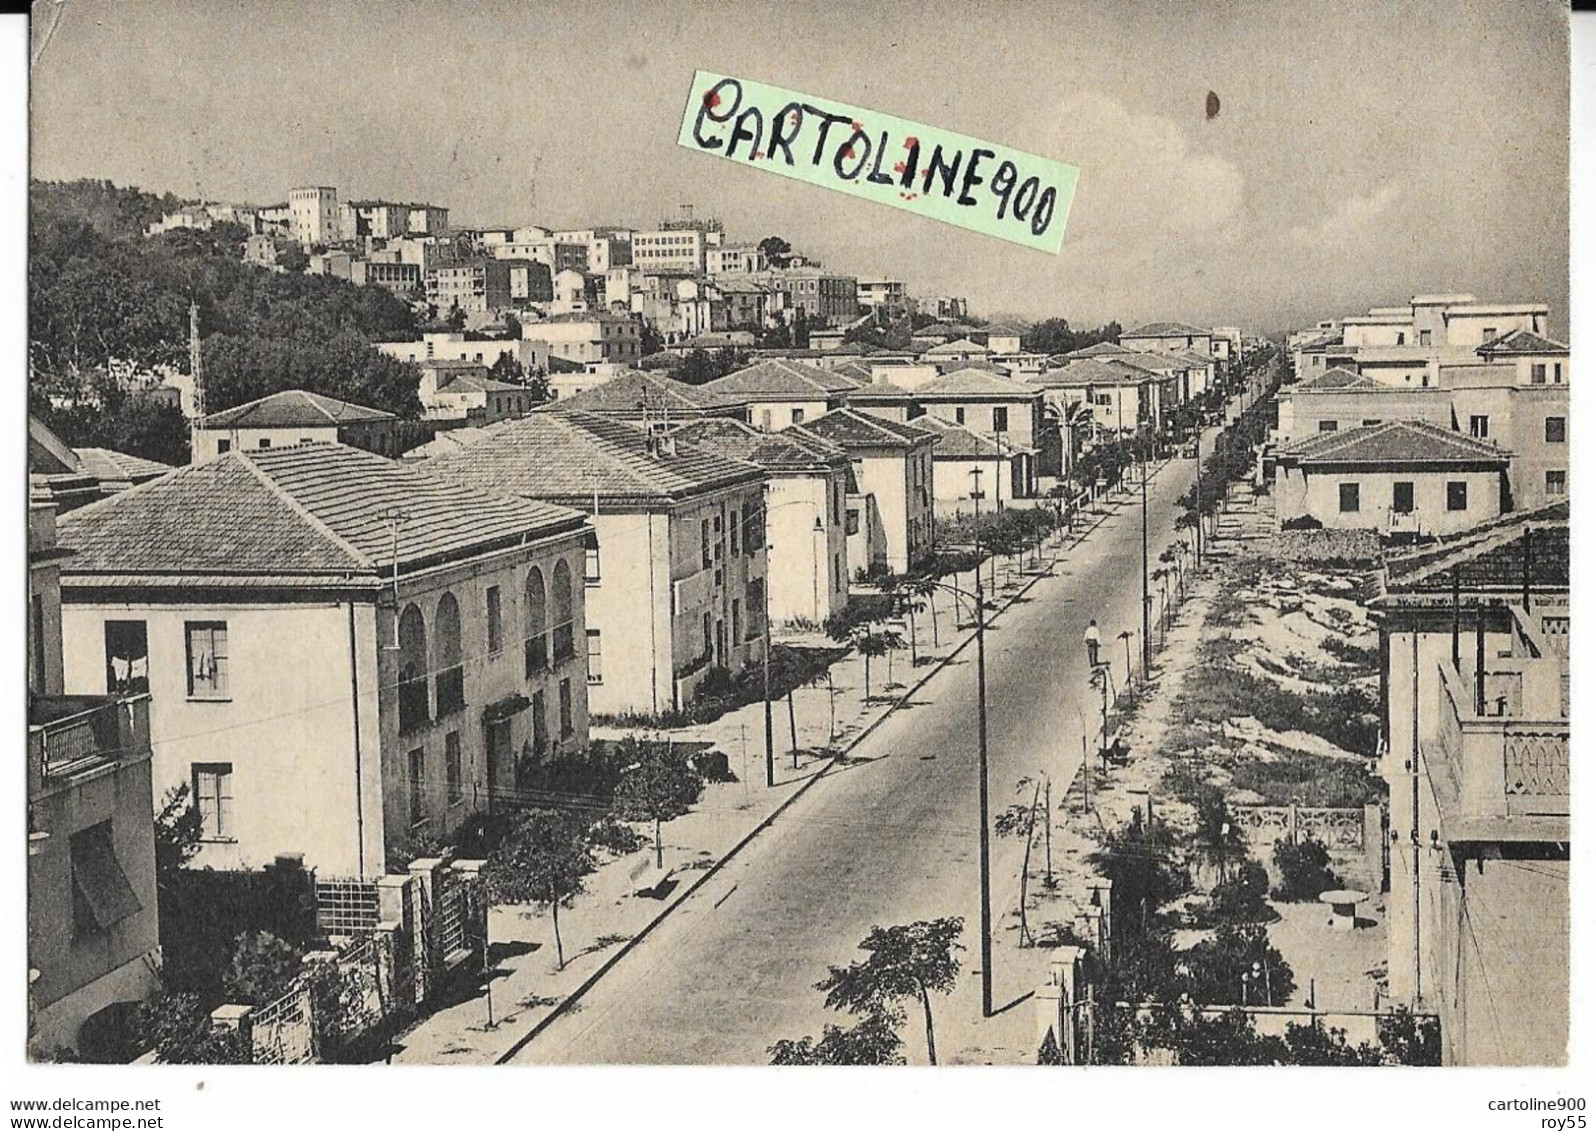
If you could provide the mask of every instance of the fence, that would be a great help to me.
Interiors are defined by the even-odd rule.
[[[292,989],[266,1006],[223,1005],[212,1013],[216,1024],[249,1032],[254,1064],[296,1064],[325,1059],[349,1059],[404,1025],[438,998],[454,974],[472,972],[471,960],[483,955],[472,943],[486,936],[486,903],[473,895],[473,881],[481,862],[441,858],[414,861],[407,872],[370,880],[338,879],[315,882],[316,923],[324,938],[337,946],[310,954]],[[336,967],[330,983],[317,980],[329,963]],[[318,1028],[333,1047],[318,1047]],[[317,1010],[336,1010],[337,1017],[318,1017]]]
[[[1234,819],[1253,849],[1267,851],[1282,840],[1312,839],[1324,844],[1331,853],[1344,859],[1349,856],[1359,857],[1373,879],[1383,874],[1383,812],[1380,806],[1371,804],[1356,808],[1327,808],[1298,806],[1238,805],[1233,808]]]

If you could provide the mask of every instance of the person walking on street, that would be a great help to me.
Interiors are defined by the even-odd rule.
[[[1085,631],[1084,639],[1089,665],[1093,670],[1099,666],[1099,653],[1101,642],[1100,634],[1095,617],[1090,622]]]

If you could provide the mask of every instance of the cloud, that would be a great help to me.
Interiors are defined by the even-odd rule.
[[[1368,225],[1390,210],[1402,196],[1402,189],[1393,182],[1387,181],[1368,194],[1352,196],[1344,200],[1316,224],[1295,225],[1288,234],[1294,242],[1321,245],[1344,244],[1365,234]]]
[[[1199,152],[1183,130],[1171,118],[1132,111],[1105,95],[1087,92],[1068,99],[1057,111],[1046,151],[1082,169],[1070,221],[1070,234],[1082,236],[1101,234],[1138,241],[1148,236],[1197,235],[1216,232],[1239,214],[1246,181],[1238,168],[1225,158]]]

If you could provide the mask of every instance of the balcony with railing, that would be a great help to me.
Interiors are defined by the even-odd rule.
[[[1497,657],[1481,679],[1441,663],[1435,735],[1424,754],[1451,839],[1565,839],[1569,804],[1569,722],[1561,706],[1561,665],[1555,658]]]
[[[30,774],[30,786],[41,786],[149,754],[149,696],[37,696],[30,699],[29,722],[30,763],[38,768],[41,781],[35,783]]]

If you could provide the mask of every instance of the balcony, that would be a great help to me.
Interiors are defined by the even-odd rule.
[[[1552,832],[1535,833],[1552,818],[1565,829],[1569,810],[1569,722],[1559,711],[1561,690],[1560,665],[1556,660],[1498,657],[1481,682],[1445,663],[1441,664],[1435,741],[1424,753],[1435,780],[1449,839],[1549,839]],[[1476,711],[1476,699],[1483,684],[1484,711]]]
[[[126,759],[149,755],[149,696],[144,694],[122,698],[106,696],[60,696],[34,697],[30,700],[29,725],[30,765],[38,765],[43,784],[114,765]]]

